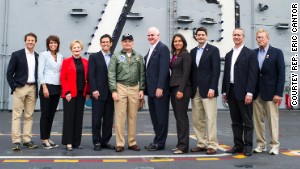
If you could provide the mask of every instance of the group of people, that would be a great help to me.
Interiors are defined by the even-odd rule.
[[[41,86],[39,92],[41,108],[40,129],[40,137],[43,148],[50,149],[59,146],[50,139],[50,133],[59,98],[63,97],[63,121],[62,144],[66,146],[66,151],[71,151],[75,148],[82,148],[81,141],[84,104],[88,93],[92,100],[92,135],[95,152],[104,148],[120,152],[124,151],[125,143],[124,135],[127,121],[128,150],[141,151],[135,136],[138,109],[144,105],[144,95],[148,95],[148,105],[155,136],[153,141],[144,148],[149,151],[164,150],[168,133],[169,107],[170,99],[176,121],[177,135],[177,143],[173,150],[174,155],[191,152],[205,152],[209,155],[216,154],[219,146],[217,136],[217,107],[218,85],[220,73],[220,54],[218,48],[208,43],[208,35],[206,27],[199,27],[194,34],[199,44],[188,53],[187,48],[187,42],[183,35],[175,34],[172,39],[170,52],[167,46],[160,41],[160,31],[155,27],[150,27],[147,33],[149,45],[149,50],[145,57],[133,50],[134,40],[132,35],[126,34],[121,37],[122,50],[111,54],[112,38],[107,33],[100,38],[101,51],[90,55],[88,60],[80,56],[84,46],[80,40],[74,40],[70,45],[72,56],[64,59],[59,52],[60,41],[58,37],[53,35],[49,36],[46,41],[47,50],[39,55],[33,50],[37,39],[36,34],[30,33],[25,35],[25,48],[13,53],[9,62],[7,73],[7,79],[13,95],[12,128],[12,134],[13,150],[21,150],[21,117],[24,112],[24,122],[22,142],[24,147],[33,148],[39,147],[31,140],[32,121],[35,104],[38,93],[38,80]],[[285,65],[282,50],[270,46],[269,41],[270,37],[266,30],[259,29],[256,34],[256,39],[259,47],[255,50],[251,50],[244,45],[245,34],[242,28],[236,28],[233,32],[234,48],[226,54],[223,80],[221,93],[224,102],[228,102],[231,116],[234,145],[227,153],[243,153],[247,156],[251,156],[252,152],[259,153],[267,150],[264,116],[267,116],[271,137],[269,154],[275,155],[279,153],[279,122],[278,103],[281,102],[285,77]],[[189,150],[189,121],[187,113],[190,98],[192,102],[192,125],[197,138],[197,145]],[[109,142],[112,136],[113,121],[115,121],[116,146],[112,146]],[[253,150],[253,131],[255,127],[257,147]]]

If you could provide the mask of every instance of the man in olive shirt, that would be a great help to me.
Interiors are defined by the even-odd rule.
[[[145,82],[144,71],[143,57],[139,54],[133,50],[133,35],[127,34],[122,36],[122,45],[123,49],[113,55],[109,64],[108,75],[109,81],[109,85],[112,95],[114,102],[115,111],[116,147],[115,151],[120,152],[124,151],[125,140],[124,137],[124,131],[125,127],[126,117],[128,115],[128,150],[140,151],[140,149],[136,142],[135,136],[136,130],[136,125],[137,113],[139,106],[139,99],[143,99],[144,95]]]

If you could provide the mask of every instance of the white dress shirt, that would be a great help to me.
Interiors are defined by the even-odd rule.
[[[230,76],[230,83],[233,83],[234,85],[234,66],[237,59],[241,51],[244,46],[244,44],[242,45],[238,48],[233,48],[233,52],[231,60]]]
[[[153,45],[151,45],[149,51],[146,63],[146,67],[147,67],[151,56],[153,52],[153,51],[158,43],[160,41],[158,41]]]
[[[25,46],[26,60],[27,58],[28,74],[28,78],[27,83],[34,83],[35,81],[35,56],[34,52],[30,53]]]

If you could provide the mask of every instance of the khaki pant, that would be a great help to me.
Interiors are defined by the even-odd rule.
[[[17,143],[15,142],[21,143],[21,120],[23,112],[24,110],[24,114],[23,135],[23,140],[22,138],[23,143],[31,141],[32,133],[33,115],[35,107],[36,101],[36,85],[24,85],[26,86],[16,88],[13,94],[13,100],[12,121],[12,143]]]
[[[128,137],[128,145],[131,146],[137,144],[136,141],[135,137],[136,129],[136,125],[137,113],[139,105],[139,85],[133,86],[125,86],[119,83],[117,83],[117,91],[119,99],[118,101],[114,101],[115,113],[115,118],[116,140],[116,146],[124,146],[125,144],[124,134],[125,130],[125,125],[127,117],[128,117],[128,129],[127,127],[128,133],[127,131]]]
[[[254,126],[256,134],[256,138],[257,146],[266,146],[265,128],[265,124],[264,120],[265,116],[267,117],[271,138],[270,143],[270,147],[279,147],[280,143],[279,142],[279,117],[278,104],[272,101],[263,101],[261,97],[259,95],[258,98],[254,101],[253,106],[254,112],[253,117],[254,115]]]
[[[207,98],[202,98],[199,93],[199,89],[197,88],[196,94],[194,98],[192,100],[192,112],[193,128],[195,132],[198,142],[197,147],[206,148],[213,148],[215,151],[218,147],[217,132],[217,102],[216,97],[211,99]]]

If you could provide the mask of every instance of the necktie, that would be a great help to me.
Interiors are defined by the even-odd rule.
[[[201,57],[203,52],[203,48],[198,48],[198,50],[196,56],[196,62],[198,68],[199,66]]]
[[[105,54],[105,60],[107,67],[108,67],[110,60],[111,54]]]
[[[263,62],[265,58],[265,51],[262,49],[260,49],[259,56],[259,60],[258,58],[259,63],[259,67],[261,70]]]

